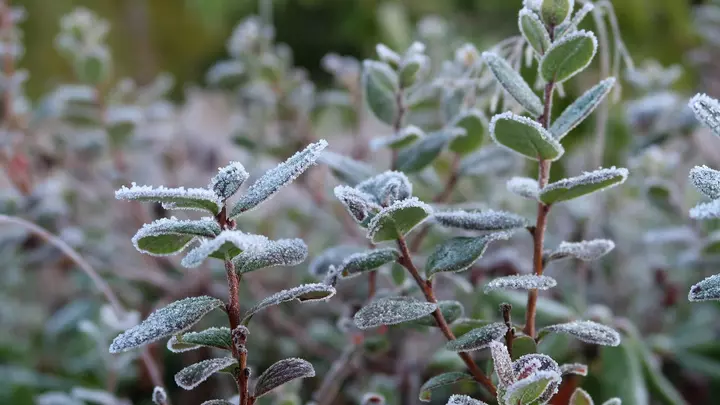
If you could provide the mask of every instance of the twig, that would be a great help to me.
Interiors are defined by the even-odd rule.
[[[503,317],[507,330],[505,337],[507,349],[510,356],[512,357],[512,350],[514,337],[515,335],[513,325],[512,326],[511,313],[512,305],[508,303],[502,303],[500,306]]]

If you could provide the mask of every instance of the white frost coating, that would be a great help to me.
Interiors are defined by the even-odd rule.
[[[270,242],[267,238],[261,235],[247,234],[240,231],[224,230],[213,239],[203,239],[200,244],[188,252],[181,262],[182,265],[187,268],[193,268],[198,266],[212,254],[222,248],[224,244],[229,243],[233,245],[241,251],[251,251],[255,252],[263,249]]]
[[[568,323],[553,325],[543,328],[538,332],[548,332],[569,334],[584,342],[594,344],[609,346],[619,346],[621,339],[619,333],[607,326],[591,321],[576,321]]]
[[[558,284],[555,279],[550,276],[529,274],[527,275],[514,275],[497,278],[489,282],[484,288],[485,293],[498,290],[531,290],[535,289],[542,290],[546,290],[554,287]]]
[[[538,403],[544,403],[557,393],[562,378],[559,373],[552,371],[538,371],[526,378],[520,380],[509,386],[505,394],[504,399],[507,403],[516,403],[510,399],[518,395],[518,398],[522,397],[522,392],[531,385],[544,381],[548,381],[546,390],[537,397],[533,398],[523,398],[523,403],[532,403],[533,400],[538,399],[545,399],[545,401],[541,401]]]
[[[280,266],[294,266],[300,264],[307,258],[308,252],[307,244],[301,239],[296,238],[294,239],[283,239],[275,241],[270,240],[266,242],[262,249],[257,250],[253,249],[243,252],[233,258],[237,273],[244,273],[267,267]]]
[[[694,187],[703,194],[709,198],[714,199],[720,198],[720,171],[714,170],[704,165],[702,166],[697,166],[690,170],[689,178]]]
[[[559,154],[553,160],[559,159],[565,152],[564,148],[557,139],[555,139],[551,133],[536,121],[526,117],[518,115],[509,111],[507,112],[495,115],[491,120],[489,129],[491,137],[496,144],[515,153],[520,153],[498,141],[496,135],[496,126],[499,120],[507,120],[514,121],[534,129],[540,137],[544,143],[553,148]]]
[[[208,188],[214,191],[219,196],[225,200],[235,194],[242,184],[248,179],[249,175],[248,173],[242,164],[238,162],[230,162],[229,165],[218,169],[218,173],[212,178]]]
[[[158,202],[168,209],[190,209],[210,211],[214,214],[218,214],[223,204],[221,200],[213,191],[203,188],[191,188],[185,189],[184,187],[174,188],[168,188],[161,186],[156,188],[151,186],[139,186],[133,181],[130,188],[123,186],[115,192],[116,199],[133,200],[148,202]]]
[[[409,208],[420,208],[428,215],[432,214],[433,210],[431,206],[421,201],[416,197],[412,197],[404,200],[397,201],[392,205],[383,209],[371,219],[368,225],[367,237],[372,240],[381,229],[382,229],[381,222],[387,218],[391,218],[397,212]],[[423,222],[424,221],[420,221],[410,229],[405,230],[406,234]]]
[[[720,104],[717,100],[712,98],[705,94],[698,94],[690,100],[689,105],[698,120],[702,122],[706,126],[712,130],[715,134],[720,136]]]
[[[507,61],[495,53],[489,52],[483,52],[482,57],[501,86],[523,107],[534,116],[540,116],[543,111],[543,104],[539,97],[534,93],[532,89],[517,71],[516,72]]]
[[[400,130],[399,132],[388,137],[375,138],[370,141],[370,145],[373,150],[376,150],[387,146],[390,147],[397,147],[400,145],[408,145],[413,142],[423,138],[426,136],[424,131],[416,126],[412,125],[408,125]]]
[[[573,363],[567,364],[560,365],[560,371],[563,376],[568,375],[574,375],[587,376],[588,372],[588,366],[584,364],[578,363]]]
[[[213,237],[221,232],[221,228],[213,218],[204,218],[200,220],[179,220],[174,217],[170,218],[162,218],[142,226],[132,238],[133,245],[139,252],[154,256],[164,256],[176,254],[184,250],[197,236],[204,237]],[[187,242],[176,251],[164,253],[153,252],[142,248],[139,244],[142,239],[162,235],[173,235],[184,236],[193,235]]]
[[[581,37],[588,38],[590,39],[593,45],[593,52],[586,64],[580,67],[572,73],[566,76],[560,83],[572,77],[587,67],[593,60],[598,48],[598,41],[594,33],[586,30],[580,30],[568,34],[557,40],[552,45],[545,55],[547,56],[551,54],[553,50],[564,45],[569,42]],[[542,72],[544,63],[544,62],[550,58],[542,58],[538,71]]]
[[[570,257],[584,261],[591,261],[596,260],[607,254],[615,248],[615,244],[612,240],[600,239],[577,242],[567,242],[563,241],[550,255],[548,259],[553,260]]]
[[[578,387],[575,390],[571,396],[568,404],[575,404],[594,405],[594,402],[591,396],[583,389]]]
[[[690,217],[694,219],[709,219],[720,218],[720,199],[709,202],[699,204],[692,208],[689,213]]]
[[[501,386],[506,387],[510,386],[515,382],[515,378],[513,370],[513,366],[511,358],[505,344],[497,341],[491,341],[489,345],[493,362],[494,369],[498,377],[499,382]]]
[[[465,395],[452,395],[449,399],[446,405],[487,405],[486,403],[479,400],[477,400]]]
[[[590,172],[585,172],[578,176],[561,180],[548,185],[540,191],[540,198],[548,194],[565,189],[569,193],[575,188],[593,185],[605,182],[620,176],[620,180],[616,182],[593,191],[602,191],[619,185],[625,182],[629,173],[626,168],[618,168],[614,167],[601,169]]]
[[[587,3],[582,6],[582,8],[576,12],[571,21],[568,21],[562,24],[558,28],[562,35],[573,32],[577,29],[577,27],[582,21],[590,12],[594,10],[595,6],[591,3]]]
[[[389,183],[395,186],[398,192],[397,199],[401,200],[409,198],[412,194],[413,188],[412,184],[404,173],[397,171],[386,171],[357,184],[356,189],[374,197],[374,202],[380,205],[384,204],[383,191],[387,190]]]
[[[328,301],[336,292],[335,288],[329,285],[322,283],[315,283],[311,284],[305,284],[289,289],[281,291],[267,297],[260,301],[246,312],[241,322],[242,324],[246,324],[254,314],[268,307],[280,304],[281,303],[291,301],[296,299],[301,302]]]
[[[200,320],[206,314],[216,308],[224,306],[223,301],[207,296],[200,296],[187,298],[174,302],[163,308],[156,310],[147,319],[117,336],[113,341],[110,347],[110,353],[119,353],[153,342],[165,337],[185,331]]]
[[[231,357],[224,357],[205,360],[194,364],[187,367],[178,372],[175,376],[175,381],[178,386],[186,390],[191,390],[193,389],[206,380],[213,374],[227,367],[237,364],[237,360]]]
[[[212,399],[214,400],[209,400],[202,403],[201,405],[234,405],[233,402],[227,401],[229,400],[217,399]]]
[[[387,263],[393,262],[399,258],[400,254],[395,248],[382,248],[363,252],[355,253],[345,259],[338,269],[338,272],[342,273],[343,278],[351,278],[369,270],[375,269]]]
[[[434,213],[433,220],[443,226],[468,230],[481,231],[495,231],[515,229],[529,226],[529,221],[521,216],[511,213],[503,211],[487,210],[478,212],[458,210]]]
[[[484,349],[488,347],[490,343],[505,336],[508,329],[505,323],[497,322],[478,328],[474,329],[464,334],[455,340],[449,341],[446,345],[446,350],[457,352],[464,352]]]
[[[258,377],[253,395],[258,398],[266,394],[272,390],[292,380],[300,378],[307,378],[315,376],[315,371],[311,363],[301,358],[288,358],[279,361],[273,364]]]
[[[382,209],[379,205],[375,203],[376,197],[352,187],[341,185],[334,187],[334,194],[342,203],[350,215],[358,222],[362,222],[368,217],[371,210],[376,211]]]
[[[550,37],[544,24],[536,12],[524,6],[520,11],[518,15],[518,23],[519,29],[525,38],[525,40],[530,46],[528,47],[530,54],[528,60],[531,62],[528,64],[528,68],[534,60],[533,50],[536,44],[529,43],[528,38],[531,38],[531,33],[525,31],[525,25],[523,22],[524,18],[532,20],[537,27],[541,28],[542,42],[542,49],[535,49],[539,55],[542,55],[547,49],[552,42]]]
[[[181,334],[176,334],[169,339],[166,346],[169,351],[176,353],[180,353],[193,350],[203,346],[223,348],[228,348],[232,345],[230,328],[225,327],[211,327],[198,332],[189,332]]]
[[[164,388],[159,386],[155,386],[153,390],[152,399],[153,402],[157,405],[166,405],[167,403],[167,394]]]
[[[688,297],[689,301],[695,302],[699,301],[716,300],[720,300],[720,275],[713,275],[696,284],[691,287]]]
[[[307,146],[304,150],[298,152],[274,168],[269,170],[253,183],[232,209],[230,218],[233,218],[254,208],[262,202],[272,197],[279,189],[295,180],[299,176],[310,167],[314,165],[322,152],[329,145],[324,139]]]
[[[412,298],[400,297],[389,297],[375,300],[364,307],[357,312],[354,317],[355,325],[360,329],[367,329],[385,325],[393,325],[418,319],[434,312],[437,307],[435,303],[422,302]]]
[[[525,198],[533,200],[537,200],[539,192],[539,186],[537,180],[531,178],[523,177],[514,177],[507,181],[506,186],[509,191],[515,194]]]
[[[394,51],[384,44],[381,43],[376,45],[376,52],[381,60],[385,62],[390,63],[397,65],[401,63],[401,57],[398,53]]]
[[[566,108],[562,113],[552,124],[549,131],[559,140],[565,137],[571,131],[586,119],[602,102],[615,85],[616,80],[613,76],[602,81],[587,91]]]

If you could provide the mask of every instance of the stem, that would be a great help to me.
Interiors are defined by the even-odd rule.
[[[432,282],[428,280],[424,280],[415,266],[412,260],[405,238],[401,236],[396,240],[403,256],[397,261],[407,269],[421,289],[427,301],[433,303],[437,303],[434,293]],[[496,397],[496,387],[492,382],[475,363],[467,352],[459,352],[458,354],[464,362],[473,376],[475,380],[485,386],[492,396]],[[450,341],[456,339],[449,327],[441,311],[438,307],[432,314],[437,324],[445,337]]]
[[[512,305],[508,303],[504,303],[500,305],[503,317],[505,324],[508,329],[505,336],[506,344],[509,355],[512,357],[512,350],[514,337],[515,335],[513,325],[512,326],[511,313]]]

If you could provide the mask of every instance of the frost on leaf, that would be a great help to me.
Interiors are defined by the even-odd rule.
[[[489,282],[484,288],[485,293],[498,290],[532,290],[536,289],[541,290],[546,290],[554,287],[558,284],[555,279],[551,277],[543,275],[528,274],[526,275],[515,275],[496,278]]]
[[[200,320],[203,316],[216,308],[225,306],[221,300],[207,296],[201,296],[187,298],[174,302],[163,308],[157,310],[141,323],[122,333],[114,339],[110,347],[110,353],[116,353],[123,352],[158,340],[165,337],[185,331]]]
[[[551,40],[547,30],[544,24],[536,13],[527,8],[523,8],[520,12],[518,22],[520,31],[523,35],[525,39],[532,47],[538,55],[543,55],[547,50],[551,44]]]
[[[608,346],[619,346],[621,339],[619,333],[607,326],[591,321],[576,321],[567,323],[554,325],[543,328],[537,333],[542,336],[548,333],[562,333],[570,335],[586,343]]]
[[[628,170],[624,168],[617,168],[613,167],[609,168],[596,170],[592,172],[587,172],[579,176],[565,179],[552,183],[548,185],[540,191],[539,197],[542,202],[546,204],[550,204],[569,200],[598,191],[604,190],[618,185],[624,183],[628,175]]]
[[[692,208],[691,209],[689,214],[691,218],[696,219],[709,219],[720,218],[720,199],[705,203],[701,203]]]
[[[547,260],[556,260],[566,258],[572,258],[584,261],[591,261],[596,260],[607,254],[615,248],[615,244],[613,241],[604,239],[596,239],[596,240],[576,242],[567,242],[563,241],[553,252],[548,255]]]
[[[569,364],[564,364],[560,365],[560,369],[562,376],[570,375],[574,375],[587,376],[588,372],[588,366],[584,364],[578,363],[573,363]]]
[[[182,333],[175,335],[168,340],[167,347],[170,351],[177,353],[193,350],[202,346],[213,347],[228,350],[230,350],[232,346],[231,332],[229,328],[225,327],[212,327],[202,331]]]
[[[477,400],[465,395],[452,395],[448,400],[447,405],[487,405],[486,403],[479,400]]]
[[[327,147],[327,143],[324,139],[307,146],[304,150],[298,152],[274,168],[269,170],[253,183],[248,189],[240,198],[236,205],[231,210],[229,217],[234,218],[241,214],[254,208],[264,201],[272,197],[279,189],[295,180],[299,176],[309,168],[314,165],[324,149]]]
[[[510,64],[497,54],[489,52],[483,52],[482,57],[489,67],[496,79],[505,90],[523,107],[534,116],[540,116],[543,111],[543,104],[539,97],[534,93],[532,89],[517,71],[514,70]]]
[[[433,220],[443,226],[448,227],[474,231],[501,231],[522,228],[526,227],[530,225],[529,221],[523,217],[516,214],[503,211],[488,210],[480,211],[466,211],[459,210],[455,211],[438,212],[433,215]]]
[[[364,60],[363,65],[362,84],[363,84],[365,99],[368,106],[376,118],[389,125],[392,125],[399,111],[399,107],[396,102],[396,95],[399,89],[399,78],[396,72],[386,63],[370,60]]]
[[[513,152],[503,147],[495,145],[488,145],[467,156],[461,161],[459,169],[460,173],[465,176],[478,176],[506,172],[514,166],[516,160]]]
[[[585,120],[603,101],[612,89],[617,79],[612,77],[602,81],[586,92],[565,109],[561,115],[551,124],[550,131],[554,137],[559,140],[563,138],[572,130]]]
[[[504,396],[505,404],[530,404],[534,403],[543,404],[550,400],[557,392],[561,381],[561,375],[554,371],[538,371],[523,379],[521,379],[509,386]]]
[[[201,188],[191,188],[185,189],[184,187],[174,188],[168,188],[161,186],[156,188],[149,186],[139,186],[133,182],[130,188],[124,186],[115,192],[115,198],[122,200],[134,200],[144,202],[160,202],[165,209],[187,209],[207,211],[215,215],[219,213],[223,205],[221,200],[212,190]]]
[[[196,237],[214,237],[221,232],[220,227],[213,218],[198,220],[179,220],[173,217],[159,219],[149,224],[144,224],[132,238],[132,243],[139,252],[155,256],[162,256],[175,254],[180,252],[186,248]]]
[[[205,360],[191,365],[178,372],[175,376],[175,381],[178,386],[186,390],[192,390],[212,375],[227,368],[237,364],[237,360],[231,357],[224,357]]]
[[[209,188],[215,192],[218,196],[224,200],[234,195],[244,182],[248,179],[249,175],[242,164],[238,162],[232,162],[227,166],[219,169],[217,174],[212,178],[210,183]]]
[[[181,262],[182,265],[187,268],[193,268],[199,266],[203,261],[209,257],[213,257],[223,260],[227,258],[233,258],[243,252],[248,251],[256,252],[262,250],[269,244],[269,240],[265,237],[261,235],[246,234],[240,231],[229,230],[225,230],[212,239],[203,239],[200,244],[188,252]]]
[[[385,264],[396,261],[400,255],[396,249],[392,248],[383,248],[354,254],[348,257],[341,265],[339,270],[344,278],[349,278],[376,269]]]
[[[539,71],[543,79],[547,82],[553,81],[556,83],[561,83],[569,79],[587,67],[594,57],[598,47],[598,43],[596,37],[592,32],[582,30],[566,35],[552,44],[550,48],[543,57],[539,67]]]
[[[167,394],[164,388],[159,386],[155,386],[153,390],[152,399],[153,403],[156,405],[167,405],[168,401],[167,402],[168,399]]]
[[[440,300],[437,304],[444,318],[449,325],[464,315],[464,307],[459,301],[449,300]],[[414,324],[426,326],[438,326],[434,316],[430,314],[411,322]]]
[[[466,155],[476,150],[481,147],[485,138],[486,129],[489,124],[487,119],[481,110],[475,108],[462,112],[449,124],[464,131],[464,135],[459,135],[452,140],[449,146],[450,150],[461,155]]]
[[[376,138],[371,141],[370,146],[374,149],[379,149],[383,147],[388,147],[392,149],[400,149],[406,147],[423,138],[426,136],[425,132],[421,129],[414,125],[410,125],[403,128],[397,133],[391,136],[382,138]]]
[[[427,277],[431,278],[436,274],[442,272],[461,272],[471,267],[484,253],[491,242],[499,240],[505,240],[509,238],[512,233],[506,232],[499,232],[477,237],[456,237],[448,240],[439,245],[433,253],[429,256],[425,269]]]
[[[712,98],[705,94],[698,94],[690,100],[689,105],[698,120],[710,129],[717,135],[720,136],[720,104],[717,100]]]
[[[621,399],[616,397],[617,398],[612,398],[604,402],[602,405],[622,405],[622,401]]]
[[[434,303],[422,302],[412,298],[404,297],[389,297],[375,300],[364,307],[357,312],[354,317],[354,321],[357,327],[361,329],[367,329],[385,325],[393,325],[418,319],[432,313],[438,306]]]
[[[432,391],[438,388],[464,381],[472,381],[474,380],[472,376],[463,372],[448,372],[433,377],[426,381],[420,388],[419,400],[423,402],[430,402],[432,395]]]
[[[329,167],[334,176],[343,182],[353,186],[374,175],[375,173],[372,167],[365,163],[361,162],[340,154],[329,151],[324,151],[318,160],[318,162],[323,163]]]
[[[334,194],[343,205],[351,216],[359,223],[361,223],[369,217],[372,211],[377,211],[381,209],[379,205],[375,203],[375,197],[370,195],[355,188],[343,185],[340,185],[334,188]]]
[[[473,351],[483,349],[489,347],[490,343],[504,337],[508,329],[504,323],[498,322],[489,324],[480,328],[474,329],[458,338],[458,339],[449,341],[446,345],[446,349],[450,351],[459,352]]]
[[[353,245],[338,245],[327,249],[313,259],[309,265],[309,273],[314,276],[319,278],[325,276],[331,266],[338,268],[349,255],[363,251],[363,248]]]
[[[493,340],[488,343],[493,361],[494,370],[497,374],[500,386],[507,387],[515,382],[515,375],[513,371],[513,363],[505,344],[497,341],[498,340]],[[508,330],[506,326],[504,330]]]
[[[272,365],[259,376],[255,386],[254,397],[258,398],[266,394],[272,390],[292,380],[300,378],[307,378],[315,376],[315,371],[312,365],[305,360],[298,358],[289,358],[278,361]]]
[[[231,402],[226,400],[220,399],[212,399],[214,400],[209,400],[202,403],[201,405],[236,405]]]
[[[410,198],[413,190],[412,184],[404,173],[396,171],[387,171],[367,179],[356,186],[356,189],[373,197],[373,202],[378,205],[385,206],[389,205],[396,201]]]
[[[307,258],[308,252],[307,246],[303,240],[297,239],[283,239],[275,241],[268,241],[263,245],[261,249],[253,249],[242,252],[233,258],[235,268],[238,273],[245,273],[264,268],[275,266],[292,266],[300,264]]]
[[[702,166],[697,166],[692,169],[689,176],[691,182],[696,189],[709,198],[714,199],[720,199],[720,171],[714,170],[704,165]]]
[[[397,156],[397,169],[406,173],[413,173],[418,172],[429,166],[441,153],[446,145],[453,139],[460,135],[465,134],[465,130],[460,128],[450,128],[431,133],[406,148],[401,149]]]
[[[706,278],[702,281],[692,286],[689,293],[688,298],[691,301],[697,301],[720,300],[720,273]]]
[[[508,190],[514,194],[518,195],[527,199],[536,200],[538,199],[539,191],[539,186],[537,180],[531,178],[523,177],[514,177],[507,181],[506,186]]]
[[[332,297],[336,292],[335,288],[323,283],[316,283],[314,284],[305,284],[289,289],[281,291],[263,299],[256,304],[245,313],[241,322],[242,324],[246,325],[254,314],[266,308],[297,299],[299,302],[325,301]]]
[[[527,158],[537,160],[549,160],[553,161],[559,159],[564,153],[564,148],[551,134],[537,122],[529,118],[517,115],[510,112],[506,112],[494,116],[490,124],[490,132],[493,139],[497,144],[515,152]]]
[[[405,235],[421,223],[432,213],[432,209],[429,205],[422,202],[415,197],[412,197],[401,201],[397,201],[392,205],[383,209],[371,219],[368,225],[367,237],[374,243],[391,240],[395,240]]]
[[[594,402],[591,396],[584,390],[578,387],[575,390],[571,396],[568,405],[594,405]]]

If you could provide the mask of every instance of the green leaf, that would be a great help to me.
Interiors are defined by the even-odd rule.
[[[449,147],[452,151],[461,155],[466,155],[476,150],[482,146],[484,140],[485,134],[486,119],[481,111],[477,109],[461,112],[451,124],[454,127],[459,128],[465,131],[465,135],[460,135],[454,138],[450,143]]]
[[[463,107],[465,100],[467,89],[462,87],[450,85],[443,87],[440,105],[440,111],[442,116],[442,120],[446,123],[450,122],[459,114]]]
[[[565,36],[553,44],[542,59],[539,67],[539,71],[543,79],[547,82],[561,83],[569,79],[587,67],[594,57],[597,50],[597,40],[595,36],[592,32],[581,30]]]
[[[156,188],[149,186],[138,186],[134,182],[130,188],[124,186],[115,192],[116,199],[125,200],[134,200],[144,202],[160,202],[165,209],[186,209],[207,211],[215,215],[219,213],[223,204],[219,197],[212,191],[208,189],[198,188],[192,188],[186,189],[182,187],[176,188],[167,188],[163,186]]]
[[[539,339],[547,333],[561,333],[568,334],[586,343],[608,346],[617,346],[621,343],[621,339],[619,333],[607,326],[591,321],[576,321],[567,323],[548,326],[537,331]]]
[[[231,332],[229,328],[225,327],[213,327],[202,331],[196,332],[189,332],[182,334],[178,334],[172,337],[167,344],[167,348],[171,351],[177,353],[196,349],[202,346],[219,348],[221,349],[230,350],[232,346]]]
[[[343,155],[329,151],[325,151],[318,160],[328,166],[334,175],[339,180],[351,186],[354,186],[375,174],[374,169],[366,163],[358,161]]]
[[[156,256],[172,255],[180,252],[186,248],[197,236],[206,237],[214,237],[221,232],[220,226],[213,219],[193,220],[178,220],[174,218],[162,218],[149,224],[145,224],[135,235],[131,240],[138,251],[151,255]]]
[[[403,61],[399,68],[399,83],[401,88],[408,88],[412,86],[425,76],[428,70],[429,64],[429,59],[426,55],[420,54],[414,54]]]
[[[589,394],[584,390],[580,388],[576,388],[571,397],[568,405],[594,405],[594,402]]]
[[[552,371],[539,371],[526,378],[520,380],[509,386],[504,397],[506,404],[519,404],[526,405],[545,404],[547,400],[543,401],[544,398],[550,399],[557,390],[561,380],[561,375]]]
[[[616,347],[603,347],[600,352],[600,359],[602,366],[599,376],[603,389],[603,395],[606,397],[617,397],[622,398],[624,405],[649,405],[650,401],[648,392],[643,375],[642,368],[637,351],[633,349],[629,342],[624,342]]]
[[[536,13],[529,9],[523,8],[519,14],[519,28],[526,41],[530,44],[537,54],[541,56],[547,51],[551,44],[551,40],[548,32],[545,26]]]
[[[410,125],[403,128],[397,133],[389,137],[380,138],[376,138],[371,141],[372,148],[377,149],[384,147],[388,147],[392,149],[401,149],[409,146],[426,136],[425,132],[421,129],[414,125]]]
[[[543,0],[542,5],[540,10],[542,18],[546,25],[550,27],[555,27],[563,23],[569,17],[573,10],[574,6],[574,0]]]
[[[299,358],[289,358],[278,361],[272,365],[259,376],[255,386],[254,397],[259,398],[278,387],[295,379],[302,378],[315,377],[315,371],[311,363]]]
[[[472,376],[463,372],[448,372],[433,377],[426,381],[420,388],[419,400],[423,402],[430,402],[432,395],[432,391],[440,387],[454,384],[463,381],[472,381],[474,380]]]
[[[354,254],[348,257],[342,264],[339,270],[344,278],[350,278],[376,269],[387,263],[395,262],[400,257],[400,253],[395,248],[382,248]]]
[[[514,70],[510,64],[501,57],[494,53],[490,52],[484,52],[482,56],[498,82],[515,100],[533,116],[540,116],[543,112],[543,104],[539,97],[534,93],[532,89],[517,71]]]
[[[399,91],[399,79],[397,74],[388,64],[381,62],[369,60],[363,61],[363,85],[365,93],[365,97],[368,105],[375,117],[389,125],[393,125],[397,115],[399,112],[396,97]]]
[[[411,197],[413,188],[412,184],[404,173],[397,171],[387,171],[370,178],[358,184],[356,189],[373,197],[372,202],[380,206],[386,206],[394,204],[397,200],[405,200]]]
[[[549,276],[532,274],[523,274],[521,275],[514,275],[495,278],[486,284],[484,288],[485,293],[498,290],[524,290],[528,291],[537,289],[538,290],[546,290],[554,287],[558,284],[555,279]]]
[[[702,281],[693,285],[690,290],[688,297],[689,301],[697,301],[720,300],[720,273],[706,278]]]
[[[567,134],[585,120],[602,102],[612,89],[616,81],[615,77],[611,77],[602,81],[586,92],[565,109],[561,115],[551,124],[550,131],[555,138],[559,140],[563,139]]]
[[[440,300],[437,304],[445,320],[449,324],[460,318],[464,313],[464,307],[459,301],[449,300]],[[437,326],[437,322],[433,316],[430,314],[411,322],[415,324],[426,326]]]
[[[183,369],[175,375],[175,381],[177,385],[186,390],[192,390],[212,375],[227,368],[237,364],[237,360],[231,357],[225,357],[221,358],[209,359],[191,365]]]
[[[528,336],[517,336],[513,339],[512,350],[512,360],[514,361],[523,356],[529,354],[533,354],[537,353],[537,345],[534,339]]]
[[[462,229],[472,231],[508,231],[516,229],[524,228],[530,225],[529,221],[523,217],[509,212],[490,210],[481,211],[464,211],[460,210],[452,211],[438,212],[433,215],[433,220],[441,225],[446,227]]]
[[[208,256],[222,260],[231,259],[238,255],[244,251],[249,250],[255,251],[263,248],[269,244],[269,240],[265,237],[261,235],[254,235],[232,230],[224,230],[214,238],[201,240],[200,244],[188,252],[181,262],[184,267],[191,268],[199,266]]]
[[[488,347],[490,343],[504,337],[508,329],[504,323],[498,322],[486,325],[480,328],[474,329],[458,338],[455,340],[449,341],[446,345],[446,350],[457,352],[462,352],[478,350]]]
[[[428,205],[420,201],[417,198],[413,197],[408,199],[397,201],[392,205],[383,209],[376,215],[371,220],[368,225],[368,230],[367,237],[375,243],[397,239],[405,235],[422,222],[432,213],[432,208]]]
[[[109,53],[105,47],[101,46],[96,46],[93,50],[83,52],[86,53],[75,57],[75,74],[81,82],[96,85],[100,84],[106,80],[110,71],[110,62],[111,64]]]
[[[406,173],[412,173],[420,171],[431,164],[440,154],[449,141],[452,139],[453,134],[448,131],[439,131],[427,135],[408,147],[401,150],[397,156],[397,169]]]
[[[244,182],[248,179],[249,175],[242,164],[238,162],[230,162],[230,164],[219,169],[217,174],[212,178],[209,187],[211,189],[219,196],[224,199],[229,198],[235,194]]]
[[[244,251],[233,258],[233,262],[237,273],[246,273],[260,269],[276,266],[294,266],[304,262],[308,254],[308,248],[302,239],[282,239],[275,241],[269,241],[260,249],[256,250]]]
[[[628,169],[612,167],[608,169],[602,169],[586,173],[576,177],[565,179],[559,181],[548,185],[540,191],[539,197],[542,202],[546,204],[552,204],[573,199],[621,184],[627,179],[628,173]]]
[[[695,166],[690,172],[689,178],[694,187],[704,195],[712,200],[720,198],[720,171],[714,170],[704,165],[702,166]]]
[[[426,266],[426,274],[428,278],[432,278],[436,274],[442,272],[461,272],[471,267],[483,254],[491,242],[503,239],[508,239],[509,234],[505,233],[496,233],[478,237],[459,237],[453,238],[439,245],[433,253],[428,258]]]
[[[486,326],[492,322],[482,320],[466,318],[462,318],[457,320],[450,325],[451,330],[456,338],[458,338],[464,335],[474,329],[480,328]]]
[[[560,143],[545,129],[538,123],[528,118],[516,115],[510,112],[507,112],[493,117],[490,126],[491,136],[496,143],[519,154],[531,159],[538,160],[556,160],[564,154],[564,149]]]
[[[247,325],[254,314],[269,307],[290,301],[297,300],[301,302],[322,301],[326,301],[334,295],[336,291],[334,287],[321,283],[306,284],[278,292],[265,298],[246,311],[241,321],[242,325]]]
[[[407,297],[388,297],[378,299],[370,303],[358,311],[354,317],[354,321],[357,327],[361,329],[367,329],[385,325],[392,325],[412,321],[423,317],[435,311],[438,307],[436,303],[423,302]]]

